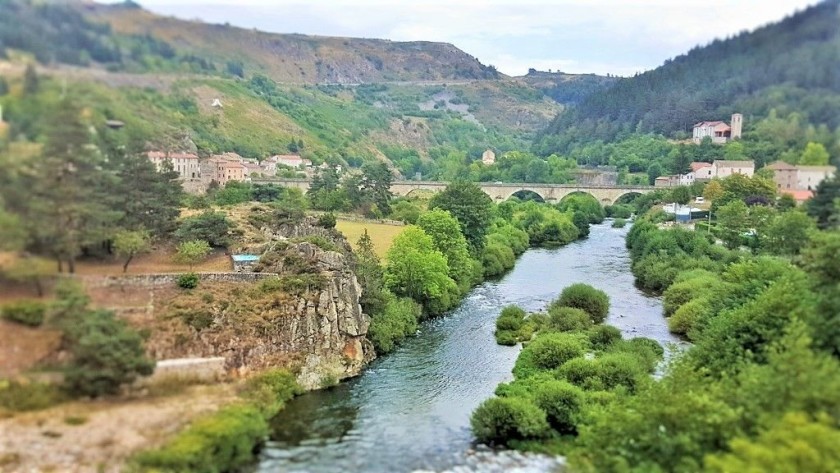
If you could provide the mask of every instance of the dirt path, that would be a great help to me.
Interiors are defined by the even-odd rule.
[[[0,421],[0,473],[60,472],[65,473],[118,472],[131,453],[159,444],[196,416],[213,411],[236,398],[233,386],[224,384],[211,386],[195,386],[179,394],[163,397],[125,401],[74,402],[37,412],[20,414]]]

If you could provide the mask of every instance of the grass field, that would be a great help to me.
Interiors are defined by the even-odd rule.
[[[394,239],[405,227],[401,225],[396,225],[379,223],[352,221],[339,219],[337,222],[336,227],[348,240],[355,250],[358,240],[366,228],[372,240],[377,255],[384,259],[385,255],[390,248]]]

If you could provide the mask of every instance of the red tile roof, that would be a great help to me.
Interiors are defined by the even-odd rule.
[[[696,171],[703,168],[712,166],[712,164],[711,163],[701,162],[691,162],[690,167],[692,171]]]
[[[786,190],[782,192],[790,195],[798,202],[803,202],[813,197],[813,191],[809,190]]]

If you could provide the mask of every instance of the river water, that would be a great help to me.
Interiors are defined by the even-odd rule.
[[[258,472],[280,472],[335,473],[342,472],[408,472],[420,470],[503,471],[517,468],[521,471],[552,471],[563,461],[544,457],[476,450],[469,427],[470,413],[485,399],[491,396],[497,384],[512,379],[511,370],[520,348],[497,346],[493,335],[495,320],[503,306],[515,303],[530,312],[542,310],[568,285],[583,281],[609,293],[611,304],[608,322],[622,330],[626,337],[641,336],[653,338],[664,345],[679,341],[667,331],[660,300],[635,289],[630,271],[630,259],[623,242],[628,228],[612,229],[608,223],[592,226],[589,238],[557,249],[532,249],[523,254],[512,271],[499,281],[487,282],[472,290],[460,306],[448,315],[422,324],[418,335],[405,341],[396,351],[374,362],[360,377],[328,390],[310,393],[292,400],[274,421],[272,438],[261,455]]]

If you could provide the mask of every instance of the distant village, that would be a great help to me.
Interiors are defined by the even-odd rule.
[[[793,165],[782,161],[777,161],[765,167],[773,172],[773,178],[778,192],[791,195],[797,202],[803,202],[813,196],[813,192],[822,181],[832,177],[838,169],[834,166]],[[740,174],[751,178],[755,172],[755,163],[750,160],[716,160],[712,163],[702,162],[694,162],[690,164],[690,170],[684,174],[661,176],[655,179],[654,187],[665,187],[688,186],[697,181],[707,182],[715,178],[725,178],[734,174]],[[710,138],[713,144],[723,144],[741,137],[743,122],[743,116],[737,113],[732,115],[730,124],[720,121],[703,121],[694,125],[692,139],[695,144],[701,144],[706,137]]]
[[[279,169],[289,169],[302,172],[308,177],[312,176],[315,170],[310,159],[303,158],[298,155],[273,155],[259,162],[245,158],[233,152],[217,155],[213,155],[206,159],[201,158],[195,153],[150,151],[145,154],[160,172],[164,167],[164,163],[169,161],[188,192],[202,192],[214,181],[222,187],[231,181],[248,181],[256,177],[274,177]]]

